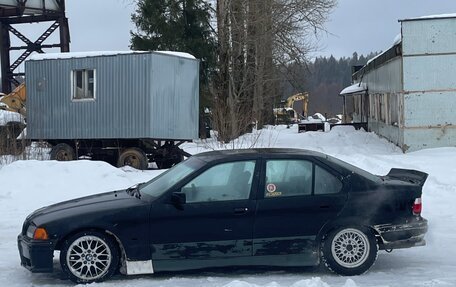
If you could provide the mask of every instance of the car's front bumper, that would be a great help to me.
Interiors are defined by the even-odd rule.
[[[383,250],[394,249],[406,248],[418,246],[424,246],[426,243],[424,239],[425,233],[427,232],[428,228],[427,220],[421,217],[418,219],[407,223],[401,224],[388,224],[378,225],[374,226],[374,228],[380,236],[381,240],[379,243],[379,248]]]
[[[22,234],[18,236],[18,247],[21,261],[21,265],[33,272],[53,272],[53,259],[54,243],[51,241],[42,241],[32,240]]]

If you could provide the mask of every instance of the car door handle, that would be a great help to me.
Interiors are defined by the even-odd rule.
[[[248,208],[244,207],[246,208],[235,208],[234,210],[234,214],[239,215],[246,214],[248,212]]]
[[[330,205],[320,205],[320,208],[323,209],[329,209],[330,207]]]

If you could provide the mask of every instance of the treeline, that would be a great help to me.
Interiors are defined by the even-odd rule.
[[[343,107],[343,99],[339,95],[340,91],[351,84],[352,66],[365,65],[370,58],[374,57],[378,53],[371,53],[365,56],[359,56],[356,52],[350,57],[344,57],[337,59],[333,56],[327,57],[319,57],[305,65],[295,64],[288,65],[285,73],[287,76],[283,79],[281,89],[282,100],[294,94],[305,91],[309,92],[309,115],[318,112],[331,117],[342,113]]]

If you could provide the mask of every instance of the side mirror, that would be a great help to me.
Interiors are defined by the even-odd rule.
[[[182,192],[173,192],[172,195],[171,200],[173,204],[177,208],[182,210],[183,208],[183,206],[186,202],[186,194]]]

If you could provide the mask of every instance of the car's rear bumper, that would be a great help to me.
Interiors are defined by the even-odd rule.
[[[21,265],[31,271],[36,273],[40,272],[53,272],[53,257],[54,245],[52,241],[40,241],[32,240],[22,235],[18,235],[18,247],[21,261]]]
[[[423,218],[418,218],[420,219],[414,221],[402,224],[388,224],[378,225],[374,226],[374,228],[380,236],[379,248],[384,250],[387,249],[396,249],[413,247],[418,246],[424,246],[426,243],[424,239],[425,233],[427,232],[428,228],[427,220]]]

